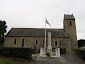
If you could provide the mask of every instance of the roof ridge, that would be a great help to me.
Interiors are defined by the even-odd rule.
[[[44,28],[10,28],[13,29],[46,29]],[[60,30],[64,30],[62,29],[58,28],[60,29],[56,28],[45,28],[48,29],[53,29]]]

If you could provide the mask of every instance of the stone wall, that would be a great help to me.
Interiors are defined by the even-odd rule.
[[[44,37],[6,37],[5,39],[4,46],[11,47],[22,47],[22,39],[24,39],[24,47],[33,48],[34,43],[36,45],[36,49],[39,50],[41,48],[39,47],[44,47]],[[71,50],[70,38],[51,38],[51,42],[52,48],[56,48],[59,47],[63,48],[64,47],[68,49],[66,50]],[[47,37],[46,44],[48,47],[48,39]],[[14,44],[14,39],[16,39],[16,44]],[[55,45],[55,41],[57,41],[57,46]],[[36,44],[36,40],[38,40],[38,44]],[[60,45],[60,43],[61,43],[61,44]]]

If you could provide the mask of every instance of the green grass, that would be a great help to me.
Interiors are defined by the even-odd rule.
[[[4,60],[0,60],[0,64],[17,64],[15,62]]]

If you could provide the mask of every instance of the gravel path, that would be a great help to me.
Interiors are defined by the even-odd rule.
[[[70,51],[65,54],[61,55],[61,57],[49,57],[51,58],[47,57],[40,57],[38,56],[35,61],[34,60],[32,64],[85,64],[85,62],[78,57],[73,51]]]
[[[84,61],[75,54],[74,51],[69,51],[65,54],[61,56],[65,59],[65,60],[69,62],[69,64],[85,64],[85,61]]]

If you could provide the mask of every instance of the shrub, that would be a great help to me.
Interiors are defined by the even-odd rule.
[[[81,39],[82,40],[78,40],[78,47],[81,48],[79,47],[85,46],[85,40]]]
[[[0,55],[8,57],[13,57],[22,58],[30,60],[32,59],[32,49],[28,48],[20,48],[8,47],[0,47]]]
[[[85,61],[85,49],[75,49],[75,53],[81,58]]]
[[[75,53],[81,58],[85,61],[85,49],[75,49]]]
[[[51,56],[50,53],[47,52],[46,54],[49,58]]]
[[[60,48],[60,54],[62,54],[66,53],[66,48]]]

